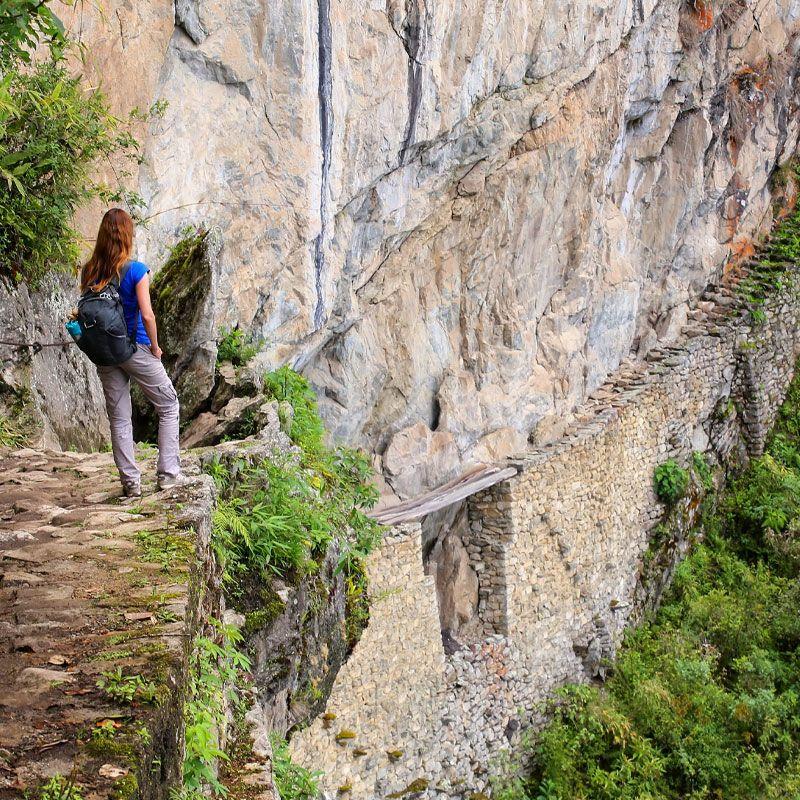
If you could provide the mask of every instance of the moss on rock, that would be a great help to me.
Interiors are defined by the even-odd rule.
[[[260,593],[262,606],[245,614],[244,635],[248,637],[265,628],[269,627],[280,615],[285,609],[285,604],[270,585],[263,588]]]
[[[199,229],[188,233],[172,250],[166,262],[153,280],[151,291],[153,307],[160,325],[160,343],[163,350],[165,363],[169,365],[175,361],[181,353],[187,332],[193,328],[202,312],[205,299],[211,288],[211,272],[206,261],[204,244],[207,236],[206,230]]]
[[[167,260],[154,277],[151,287],[152,304],[158,323],[159,343],[163,351],[163,363],[174,384],[181,402],[181,412],[185,419],[194,416],[207,400],[214,384],[214,367],[216,348],[212,341],[210,350],[206,340],[214,339],[207,306],[212,294],[216,253],[221,243],[219,237],[202,228],[186,230],[184,237],[173,248]],[[140,391],[133,387],[135,433],[139,438],[154,441],[157,427],[155,415]]]

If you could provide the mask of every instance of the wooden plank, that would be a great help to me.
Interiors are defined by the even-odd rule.
[[[381,524],[392,525],[417,519],[466,499],[467,497],[517,474],[519,469],[514,466],[494,466],[478,467],[439,487],[418,497],[372,513],[369,515]]]

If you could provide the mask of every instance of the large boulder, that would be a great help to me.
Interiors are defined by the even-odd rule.
[[[384,475],[392,488],[401,498],[413,497],[422,493],[429,487],[438,483],[443,483],[457,475],[460,469],[460,455],[452,434],[448,432],[433,431],[421,421],[396,433],[389,442],[382,459]]]
[[[462,641],[474,634],[479,626],[477,615],[479,582],[463,540],[470,535],[465,503],[458,506],[448,508],[427,518],[423,524],[423,537],[426,542],[425,567],[426,574],[434,576],[435,581],[441,630]]]
[[[182,422],[194,418],[207,403],[215,387],[217,353],[215,319],[220,252],[223,244],[218,228],[190,233],[175,246],[166,262],[158,271],[152,283],[151,298],[157,322],[163,363],[174,384],[180,400]],[[153,435],[156,423],[152,409],[139,391],[134,389],[135,425],[138,434],[145,437]]]
[[[177,390],[185,417],[192,417],[207,399],[214,387],[216,354],[215,308],[222,236],[217,228],[194,234],[182,240],[172,251],[168,260],[158,272],[152,284],[151,296],[159,328],[159,341],[164,352],[163,360]]]

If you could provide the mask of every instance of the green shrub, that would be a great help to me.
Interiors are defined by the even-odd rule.
[[[546,728],[535,746],[535,754],[542,767],[531,787],[535,793],[530,795],[562,800],[583,798],[594,800],[618,799],[635,800],[645,797],[655,797],[664,778],[665,764],[655,747],[637,731],[626,716],[602,698],[597,689],[583,686],[565,688],[559,692],[551,708],[554,715],[552,723]]]
[[[566,799],[643,798],[670,800],[687,797],[745,800],[754,797],[783,797],[776,788],[785,784],[787,768],[796,768],[800,754],[800,678],[793,659],[800,643],[800,621],[796,612],[798,586],[738,557],[727,540],[715,535],[681,564],[671,600],[663,607],[655,624],[645,625],[628,636],[604,692],[584,687],[566,690],[553,706],[554,719],[537,740],[533,753],[537,763],[528,796]]]
[[[35,404],[28,388],[13,388],[3,383],[0,378],[0,447],[17,448],[23,447],[29,442],[37,438],[40,426],[35,414]]]
[[[316,565],[311,555],[324,549],[333,536],[333,522],[326,513],[317,492],[300,470],[294,468],[288,457],[277,461],[266,461],[245,474],[236,495],[219,503],[214,513],[215,546],[225,566],[227,580],[240,581],[244,573],[255,571],[258,575],[268,572],[284,576],[291,571],[302,575],[313,570]]]
[[[14,61],[30,62],[32,52],[40,41],[44,40],[52,50],[58,51],[64,47],[65,43],[63,26],[55,13],[40,0],[3,0],[0,10],[0,72]]]
[[[288,745],[285,740],[276,734],[271,735],[273,778],[281,800],[315,800],[319,795],[318,780],[322,773],[317,771],[311,771],[299,765],[292,761]]]
[[[766,247],[762,262],[773,263],[789,262],[794,263],[800,260],[800,213],[796,212],[788,217],[774,230]],[[795,173],[800,177],[800,168],[795,167]]]
[[[192,649],[187,700],[184,711],[185,725],[185,751],[183,769],[183,798],[206,798],[205,786],[210,788],[213,795],[224,796],[227,792],[218,779],[216,769],[219,761],[227,761],[228,757],[220,745],[220,733],[226,724],[226,707],[240,707],[241,701],[237,690],[242,672],[250,669],[249,659],[237,649],[242,636],[236,629],[210,619],[215,637],[197,636]]]
[[[72,215],[79,206],[96,196],[108,201],[119,196],[90,179],[91,167],[100,158],[131,158],[137,155],[137,144],[118,119],[110,113],[104,96],[97,90],[86,90],[81,85],[80,78],[70,75],[63,60],[36,63],[31,69],[14,63],[0,80],[0,183],[4,189],[0,194],[0,275],[16,281],[24,280],[34,285],[50,270],[71,270],[76,266],[78,257],[77,236],[71,226]]]
[[[4,413],[0,412],[0,447],[16,448],[23,446],[26,438],[14,420],[6,416]]]
[[[217,346],[217,365],[228,361],[235,366],[244,366],[259,352],[258,340],[236,327],[229,330],[220,329]]]
[[[689,484],[689,475],[688,471],[680,467],[674,460],[670,459],[657,467],[654,472],[654,484],[656,493],[659,499],[669,505],[673,504],[684,496]]]
[[[72,780],[59,775],[55,775],[40,788],[38,796],[40,800],[84,800],[79,786],[76,786]]]
[[[700,483],[707,491],[713,489],[713,473],[703,453],[696,451],[692,453],[692,469]]]
[[[285,366],[266,375],[264,383],[265,393],[275,400],[290,402],[294,412],[289,437],[308,454],[316,454],[322,452],[324,445],[324,427],[317,411],[316,397],[307,380],[289,367]]]
[[[789,466],[781,459],[776,459],[772,454],[768,453],[753,463],[745,478],[736,481],[726,507],[742,524],[746,532],[759,534],[762,528],[769,528],[779,532],[783,531],[791,520],[796,517],[800,508],[800,475],[796,469]]]
[[[362,573],[361,563],[380,541],[381,527],[364,513],[376,502],[378,494],[371,480],[372,472],[368,458],[363,453],[347,448],[327,448],[324,443],[324,428],[317,412],[313,393],[303,377],[286,367],[265,376],[265,390],[272,398],[292,404],[293,418],[290,435],[300,449],[300,454],[284,454],[254,465],[240,465],[234,480],[218,462],[210,461],[205,470],[213,476],[222,494],[214,515],[214,547],[225,569],[225,579],[231,592],[244,584],[248,576],[255,577],[273,575],[296,579],[315,571],[333,539],[337,541],[339,565],[350,576]]]
[[[729,527],[737,531],[737,540],[744,553],[756,553],[773,570],[782,574],[793,574],[800,564],[798,528],[800,524],[800,381],[796,378],[790,386],[786,400],[779,410],[777,422],[768,439],[765,455],[752,461],[746,473],[734,481],[722,506]]]
[[[102,673],[96,684],[110,698],[121,703],[131,704],[136,701],[150,703],[156,702],[158,695],[157,687],[150,681],[145,681],[139,674],[126,675],[122,672],[122,668],[118,666],[114,671],[106,671]]]
[[[247,576],[264,577],[270,574],[294,580],[316,571],[331,541],[338,540],[339,569],[353,570],[379,542],[382,529],[362,510],[374,502],[375,489],[368,481],[368,463],[365,457],[348,450],[337,450],[310,466],[299,463],[289,455],[278,457],[240,470],[234,487],[230,488],[229,479],[213,463],[206,469],[216,477],[220,485],[228,485],[229,490],[215,508],[213,546],[224,568],[225,581],[233,593],[246,582]]]

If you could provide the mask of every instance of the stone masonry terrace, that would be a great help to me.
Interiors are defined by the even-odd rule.
[[[204,478],[175,491],[155,493],[146,485],[144,498],[122,499],[109,454],[50,453],[27,449],[0,455],[0,798],[22,797],[56,776],[80,785],[83,799],[136,795],[149,798],[166,797],[166,786],[175,782],[182,749],[180,717],[188,647],[198,624],[208,544],[207,518],[212,494]],[[142,463],[144,475],[155,473],[151,457]]]

